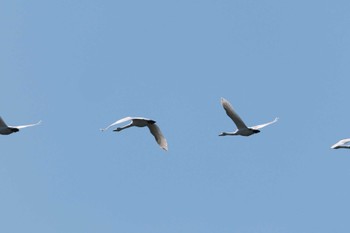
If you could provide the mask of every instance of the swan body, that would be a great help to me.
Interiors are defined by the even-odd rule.
[[[254,126],[250,127],[247,127],[246,125],[240,117],[234,110],[232,106],[226,99],[222,98],[221,99],[221,104],[226,112],[226,113],[231,119],[235,124],[237,126],[237,130],[233,132],[223,132],[218,136],[232,136],[236,135],[245,136],[249,136],[253,134],[259,133],[261,129],[267,126],[276,122],[277,122],[278,118],[277,117],[272,121],[267,123]]]
[[[116,125],[127,121],[131,121],[130,123],[124,126],[120,127],[118,127],[112,131],[118,132],[130,127],[134,126],[139,127],[143,127],[147,126],[157,142],[161,148],[167,151],[168,147],[167,142],[160,129],[154,120],[146,118],[140,117],[125,117],[111,124],[105,128],[100,131],[104,131]]]
[[[34,124],[23,125],[17,126],[8,126],[0,116],[0,134],[3,135],[8,135],[17,132],[21,129],[38,125],[42,122],[40,121]]]
[[[339,141],[330,147],[333,149],[339,149],[341,148],[350,149],[350,145],[348,143],[350,142],[350,138],[346,138],[348,139],[343,139]]]

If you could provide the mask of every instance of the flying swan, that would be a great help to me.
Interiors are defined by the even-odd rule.
[[[343,139],[339,141],[330,147],[333,149],[337,149],[342,148],[350,149],[350,145],[346,145],[350,142],[350,138],[346,139]]]
[[[221,97],[221,104],[225,110],[227,115],[231,118],[237,127],[237,130],[233,132],[223,132],[218,136],[224,136],[231,135],[229,136],[238,135],[245,136],[249,136],[256,133],[259,133],[261,128],[265,127],[276,122],[278,120],[277,116],[273,121],[267,123],[255,126],[249,127],[246,126],[246,125],[239,116],[234,110],[230,103],[225,99]]]
[[[130,123],[122,127],[119,127],[113,130],[118,132],[127,128],[134,126],[140,127],[144,127],[147,126],[157,142],[161,148],[167,151],[168,147],[167,142],[161,131],[159,127],[157,126],[156,121],[149,119],[141,117],[125,117],[115,122],[100,131],[104,131],[115,125],[128,121],[132,121]]]
[[[38,123],[25,125],[17,126],[8,126],[0,116],[0,134],[3,135],[7,135],[11,134],[15,132],[18,132],[20,129],[29,127],[38,125],[42,122],[40,120]]]

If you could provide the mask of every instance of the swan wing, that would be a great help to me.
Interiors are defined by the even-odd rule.
[[[131,121],[135,118],[131,117],[126,117],[124,118],[123,118],[119,120],[118,120],[115,122],[109,125],[105,128],[101,128],[100,130],[103,131],[107,130],[111,127],[118,124],[128,121]]]
[[[257,125],[249,128],[257,130],[265,127],[278,121],[279,118],[277,116],[273,121],[263,124]]]
[[[11,127],[19,129],[21,129],[34,126],[41,124],[42,121],[40,120],[39,122],[32,124],[23,125],[19,126],[11,126]]]
[[[342,146],[350,142],[350,138],[346,138],[348,139],[343,139],[339,141],[330,147],[334,149],[335,148],[339,146]]]
[[[7,125],[1,117],[0,118],[0,128],[4,128],[9,127]]]
[[[153,123],[155,124],[149,124],[148,127],[151,133],[155,138],[155,139],[161,148],[167,151],[168,150],[168,146],[167,142],[160,129],[157,125],[157,124]]]
[[[236,125],[238,129],[246,129],[247,127],[240,117],[239,116],[234,110],[232,106],[226,99],[222,98],[221,99],[221,104],[225,110],[227,115],[231,118]]]

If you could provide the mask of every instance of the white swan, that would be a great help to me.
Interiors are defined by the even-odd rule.
[[[343,139],[339,141],[330,147],[333,149],[337,149],[342,148],[350,149],[350,145],[346,145],[350,142],[350,138],[346,139]]]
[[[239,116],[234,110],[230,103],[225,99],[221,97],[221,103],[227,114],[233,121],[237,127],[237,130],[233,132],[223,132],[218,136],[234,135],[249,136],[256,133],[259,133],[261,128],[265,127],[276,122],[278,120],[277,116],[273,121],[267,123],[255,126],[249,127],[246,126],[246,125]]]
[[[20,129],[28,127],[35,126],[41,123],[41,121],[37,122],[39,123],[25,125],[17,126],[8,126],[0,116],[0,134],[3,135],[8,135],[15,132],[18,132]]]
[[[149,119],[141,117],[125,117],[115,122],[100,131],[104,131],[115,125],[128,121],[132,121],[129,124],[122,127],[118,127],[112,131],[120,131],[127,128],[134,126],[140,127],[144,127],[147,126],[161,148],[167,151],[168,149],[168,144],[159,127],[157,126],[156,121]]]

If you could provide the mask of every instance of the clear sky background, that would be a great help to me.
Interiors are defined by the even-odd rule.
[[[107,232],[134,233],[269,233],[350,232],[349,212],[350,206],[350,155],[348,150],[333,150],[329,147],[339,140],[350,136],[348,100],[350,96],[350,2],[329,0],[179,0],[169,1],[59,0],[1,0],[0,5],[0,66],[1,88],[0,97],[1,115],[10,126],[43,121],[42,125],[0,138],[0,231],[8,233],[84,233]],[[119,133],[98,130],[125,116],[143,116],[156,120],[168,140],[169,152],[162,151],[146,128],[131,128]],[[235,126],[219,104],[221,96],[228,99],[248,125],[262,124],[279,116],[278,122],[249,137],[218,137],[219,132],[235,130]]]

